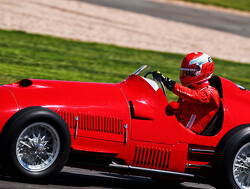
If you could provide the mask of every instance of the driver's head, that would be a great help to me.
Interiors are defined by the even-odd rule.
[[[180,76],[179,78],[183,86],[191,86],[194,84],[198,84],[206,81],[211,78],[212,75],[214,71],[214,63],[210,56],[207,55],[207,54],[200,52],[192,52],[185,56],[185,57],[182,62],[180,70]]]

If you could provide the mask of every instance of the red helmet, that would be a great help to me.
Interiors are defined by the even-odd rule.
[[[187,55],[186,55],[182,62],[182,64],[180,70],[180,76],[179,78],[183,86],[188,86],[195,84],[198,84],[208,80],[209,79],[210,79],[214,71],[214,63],[210,56],[207,55],[207,54],[200,52],[193,52]]]

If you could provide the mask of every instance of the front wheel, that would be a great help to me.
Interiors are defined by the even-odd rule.
[[[10,119],[5,127],[2,135],[3,137],[2,141],[3,145],[2,151],[4,155],[2,160],[5,170],[15,177],[38,180],[49,178],[57,174],[63,167],[66,163],[70,152],[71,143],[69,130],[67,125],[63,119],[56,113],[48,109],[40,107],[29,107],[31,108],[24,109],[17,113]]]
[[[15,154],[18,161],[21,166],[28,171],[35,172],[39,172],[44,170],[50,167],[54,163],[57,158],[61,148],[60,143],[60,138],[58,132],[54,128],[54,127],[47,123],[43,122],[37,122],[33,123],[24,129],[20,134],[16,142],[16,152]]]

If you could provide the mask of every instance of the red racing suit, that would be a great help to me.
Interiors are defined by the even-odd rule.
[[[166,112],[175,114],[179,122],[183,124],[186,128],[192,131],[197,134],[200,134],[208,124],[218,110],[219,109],[220,99],[218,92],[214,87],[210,86],[208,82],[200,85],[195,85],[195,87],[191,89],[183,86],[177,83],[175,85],[172,91],[175,94],[180,97],[178,102],[172,101],[174,102],[169,103],[166,109]]]

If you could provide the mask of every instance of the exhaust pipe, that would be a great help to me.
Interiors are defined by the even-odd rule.
[[[133,175],[144,176],[153,177],[157,176],[164,177],[170,177],[181,178],[203,182],[207,182],[206,181],[205,177],[204,177],[197,175],[185,173],[170,171],[156,169],[140,167],[122,164],[123,162],[118,163],[115,161],[109,161],[110,159],[99,159],[89,159],[93,161],[91,162],[87,161],[83,161],[87,159],[81,158],[75,159],[73,158],[68,161],[67,165],[73,167],[83,168],[87,169],[94,170],[124,174]]]
[[[171,176],[180,178],[195,179],[202,180],[206,179],[204,178],[203,177],[191,174],[177,172],[171,171],[162,170],[147,168],[139,167],[128,165],[121,165],[113,163],[109,165],[108,164],[108,168],[113,169],[111,170],[116,170],[125,171],[129,173],[127,174],[135,174],[146,175],[144,174],[150,175],[167,176]]]

